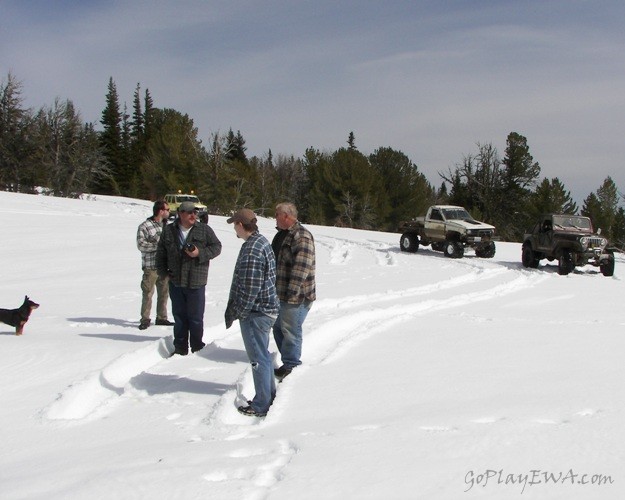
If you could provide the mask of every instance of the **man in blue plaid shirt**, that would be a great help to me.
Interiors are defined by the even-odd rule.
[[[237,237],[244,240],[238,256],[234,271],[227,308],[225,314],[226,327],[229,328],[235,320],[239,320],[245,348],[251,363],[256,396],[245,406],[239,406],[238,411],[244,415],[262,417],[266,415],[273,401],[276,391],[272,360],[268,348],[271,329],[278,315],[279,307],[275,284],[276,280],[276,268],[273,250],[267,239],[259,233],[254,212],[248,209],[241,209],[226,221],[233,224]]]

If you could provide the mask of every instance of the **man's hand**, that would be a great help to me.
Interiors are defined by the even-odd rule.
[[[199,249],[195,246],[193,246],[193,250],[191,252],[189,249],[185,248],[185,251],[188,256],[192,258],[195,258],[199,256]]]

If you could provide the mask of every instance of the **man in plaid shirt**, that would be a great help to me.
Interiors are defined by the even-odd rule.
[[[168,283],[168,276],[159,277],[156,270],[156,251],[164,226],[169,215],[169,206],[164,200],[154,202],[153,209],[153,216],[148,218],[138,226],[136,241],[137,246],[141,253],[143,274],[141,284],[142,296],[140,330],[147,329],[151,323],[152,298],[156,286],[157,294],[157,307],[155,324],[170,326],[174,324],[167,319]]]
[[[297,219],[298,214],[295,205],[291,203],[279,203],[275,213],[278,231],[273,240],[272,245],[277,263],[277,273],[276,286],[280,303],[280,312],[273,329],[274,337],[282,358],[282,367],[275,369],[275,375],[281,380],[290,374],[293,368],[301,364],[302,338],[302,327],[313,302],[316,298],[315,265],[315,246],[313,236]]]
[[[244,415],[261,417],[266,415],[273,401],[276,392],[271,355],[268,350],[270,332],[278,314],[279,306],[275,285],[276,277],[275,257],[267,239],[258,232],[256,215],[250,209],[241,209],[228,219],[227,223],[233,223],[237,237],[244,240],[238,256],[233,275],[228,304],[225,314],[226,328],[230,327],[235,319],[239,320],[245,348],[251,363],[256,396],[245,406],[239,406],[238,411]]]

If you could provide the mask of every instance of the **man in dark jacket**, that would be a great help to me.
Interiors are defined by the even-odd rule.
[[[157,249],[156,265],[159,275],[169,275],[169,291],[174,319],[174,354],[187,355],[190,346],[193,353],[203,348],[203,319],[205,307],[205,291],[210,260],[218,256],[221,252],[222,245],[211,228],[205,224],[198,223],[195,205],[191,202],[183,202],[178,209],[179,218],[164,229]]]

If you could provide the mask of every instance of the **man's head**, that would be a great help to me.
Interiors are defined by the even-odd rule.
[[[277,205],[275,210],[276,224],[279,229],[287,229],[291,227],[297,220],[298,214],[296,206],[292,203],[288,202],[284,202]]]
[[[243,208],[235,212],[227,221],[228,224],[233,223],[237,236],[243,238],[245,234],[249,235],[258,230],[256,214],[250,209]]]
[[[162,200],[156,200],[153,206],[153,217],[159,220],[166,219],[169,215],[169,207],[166,201]]]
[[[181,203],[178,209],[178,214],[180,223],[183,227],[188,228],[195,224],[197,216],[197,210],[194,203],[186,201]]]

